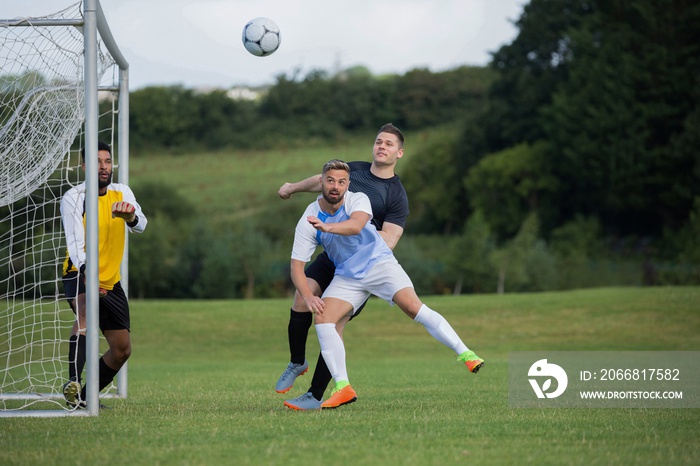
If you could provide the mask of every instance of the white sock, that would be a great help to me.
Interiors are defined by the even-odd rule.
[[[335,382],[344,381],[349,381],[346,365],[344,344],[340,336],[336,330],[336,325],[331,323],[324,324],[316,324],[315,327],[321,349],[321,353]]]
[[[458,356],[469,349],[465,345],[445,318],[425,305],[423,305],[413,320],[423,325],[432,336],[441,343],[455,351]]]

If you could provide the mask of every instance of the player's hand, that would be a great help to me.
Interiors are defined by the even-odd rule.
[[[308,215],[307,220],[315,229],[320,231],[323,232],[328,232],[330,229],[330,225],[325,223],[316,217],[314,216],[309,216]]]
[[[292,183],[285,183],[278,189],[278,194],[280,198],[285,200],[290,199],[292,195],[294,192],[292,189]]]
[[[124,219],[128,223],[132,223],[135,219],[135,207],[131,204],[127,202],[123,201],[119,201],[112,204],[112,217],[118,217]]]
[[[312,296],[308,298],[304,298],[306,304],[309,311],[313,313],[317,313],[322,316],[323,310],[325,306],[325,302],[319,297],[315,296]]]

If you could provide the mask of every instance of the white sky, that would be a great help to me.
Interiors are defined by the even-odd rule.
[[[189,87],[212,87],[229,88],[236,85],[274,84],[277,74],[291,74],[298,69],[303,77],[314,68],[332,71],[358,65],[366,66],[373,74],[402,74],[414,68],[427,68],[436,73],[462,65],[485,65],[490,59],[490,53],[513,40],[518,32],[511,22],[518,19],[527,0],[171,0],[101,0],[101,4],[113,35],[130,66],[129,78],[131,90],[147,86],[180,84]],[[281,29],[281,46],[272,56],[256,57],[247,52],[241,43],[241,30],[247,21],[258,16],[270,17]],[[1,19],[50,14],[73,4],[76,0],[3,0],[0,9]]]

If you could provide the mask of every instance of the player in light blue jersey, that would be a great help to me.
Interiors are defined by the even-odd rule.
[[[408,197],[399,177],[395,172],[397,164],[404,154],[404,135],[393,123],[386,123],[379,129],[372,146],[372,162],[360,161],[349,162],[350,172],[350,191],[366,193],[370,201],[372,212],[372,223],[390,248],[394,249],[403,234],[409,212]],[[287,329],[290,354],[289,363],[275,385],[275,392],[286,393],[291,389],[297,378],[308,371],[310,365],[306,359],[306,345],[309,329],[313,322],[313,316],[299,294],[295,293],[293,303],[290,310]],[[330,372],[320,351],[308,391],[299,396],[285,401],[283,405],[296,410],[315,410],[320,408],[326,389],[332,379]],[[305,273],[310,287],[317,296],[321,296],[335,275],[335,266],[325,251],[317,255],[313,261],[306,266]],[[313,192],[318,193],[322,192],[321,173],[294,183],[284,183],[279,189],[278,194],[283,199],[288,199],[294,194],[304,192]],[[353,315],[350,320],[356,319],[362,311],[362,306]],[[338,330],[342,336],[342,327],[338,327]]]
[[[316,330],[323,357],[336,384],[330,398],[321,404],[321,408],[334,408],[356,401],[357,396],[348,379],[343,341],[335,326],[343,326],[366,300],[372,294],[397,305],[411,318],[424,326],[433,337],[454,351],[471,372],[476,373],[485,362],[465,345],[444,317],[423,304],[416,294],[411,281],[371,222],[372,212],[369,200],[365,194],[348,192],[350,167],[340,160],[332,160],[324,165],[321,178],[322,194],[315,202],[309,205],[296,227],[291,264],[291,279],[309,310],[315,313]],[[304,268],[318,245],[322,245],[336,268],[332,281],[321,297],[315,296],[306,279]]]

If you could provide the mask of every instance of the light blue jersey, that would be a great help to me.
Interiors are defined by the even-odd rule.
[[[308,262],[311,258],[318,245],[322,245],[324,249],[336,267],[336,275],[352,278],[363,278],[374,265],[382,261],[394,257],[392,252],[374,226],[368,221],[358,235],[345,236],[317,231],[307,220],[307,216],[315,216],[325,223],[338,223],[349,219],[353,212],[360,211],[368,213],[371,221],[372,212],[369,198],[363,193],[357,193],[346,191],[344,198],[344,204],[335,214],[331,215],[322,211],[318,199],[313,203],[309,205],[297,225],[292,254],[292,259]]]

